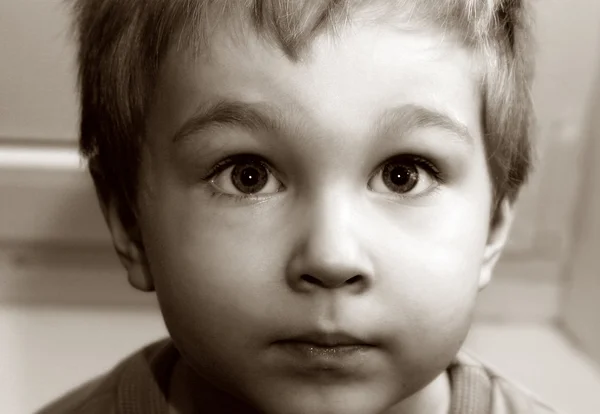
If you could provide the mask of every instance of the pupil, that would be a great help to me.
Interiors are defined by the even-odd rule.
[[[268,180],[268,171],[261,165],[245,163],[236,166],[232,172],[232,181],[237,190],[246,194],[252,194],[258,192],[264,188]]]
[[[410,179],[410,173],[406,168],[396,167],[391,172],[391,180],[395,185],[400,186],[406,185],[407,183]]]
[[[410,165],[394,164],[387,164],[384,169],[383,174],[383,179],[387,187],[394,192],[403,193],[408,192],[416,186],[418,181],[418,172],[415,166]]]
[[[241,175],[240,180],[242,184],[248,186],[252,186],[256,184],[256,181],[258,177],[258,174],[256,169],[252,167],[250,167],[243,170]]]

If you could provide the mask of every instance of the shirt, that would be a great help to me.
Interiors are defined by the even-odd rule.
[[[167,398],[171,372],[180,355],[170,339],[163,339],[147,346],[126,358],[108,373],[85,384],[42,409],[39,414],[169,414],[169,404]],[[534,397],[511,382],[503,378],[474,358],[461,351],[447,369],[451,386],[451,401],[450,414],[557,414]]]

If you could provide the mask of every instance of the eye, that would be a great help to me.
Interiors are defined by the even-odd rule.
[[[221,193],[234,196],[248,196],[270,194],[279,192],[282,186],[279,180],[275,178],[270,169],[264,161],[257,157],[251,156],[245,156],[223,161],[216,168],[216,170],[209,182]]]
[[[417,157],[402,157],[389,161],[383,165],[371,179],[369,182],[369,188],[378,193],[395,193],[405,195],[409,194],[414,195],[420,195],[435,187],[439,182],[437,169],[432,164],[425,160]]]

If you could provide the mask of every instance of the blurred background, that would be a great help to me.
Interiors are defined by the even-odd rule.
[[[64,0],[0,0],[0,398],[3,414],[30,413],[67,390],[113,366],[117,361],[146,343],[167,335],[153,295],[136,292],[129,286],[112,250],[89,178],[80,163],[76,150],[78,108],[75,87],[74,52]],[[600,0],[533,0],[537,21],[537,76],[533,91],[539,125],[539,156],[537,170],[522,194],[510,243],[491,284],[482,294],[466,348],[497,369],[567,414],[600,414],[600,175]]]

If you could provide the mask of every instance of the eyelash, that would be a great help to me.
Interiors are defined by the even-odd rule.
[[[421,156],[412,154],[402,154],[404,155],[395,156],[390,158],[385,161],[377,168],[376,173],[377,173],[388,164],[392,162],[398,161],[402,161],[406,160],[412,162],[416,165],[424,169],[430,173],[436,181],[437,181],[441,184],[445,183],[445,178],[439,168],[437,168],[435,164],[427,159]]]
[[[403,154],[390,157],[380,164],[375,171],[369,178],[369,181],[378,174],[380,173],[385,166],[391,163],[405,161],[403,162],[411,163],[425,170],[437,184],[437,185],[426,192],[420,194],[407,196],[407,195],[400,193],[394,193],[393,197],[396,199],[417,199],[434,194],[440,190],[440,186],[446,183],[446,177],[438,167],[432,162],[426,158],[415,154]]]
[[[269,162],[262,157],[254,154],[240,154],[228,157],[218,162],[209,171],[202,180],[204,183],[209,183],[221,173],[230,167],[247,160],[256,160],[272,173],[272,169]],[[223,193],[210,186],[210,196],[217,199],[224,197],[235,202],[241,202],[249,200],[259,200],[265,197],[253,195],[240,195]]]
[[[411,154],[404,154],[395,156],[389,158],[380,164],[373,174],[369,178],[369,180],[377,174],[388,164],[392,162],[405,161],[411,162],[427,171],[439,185],[432,189],[431,192],[437,191],[440,185],[446,183],[446,177],[435,164],[422,156]],[[240,154],[228,157],[216,163],[202,179],[203,182],[209,183],[221,173],[230,167],[249,159],[256,160],[260,163],[272,173],[272,169],[269,162],[262,157],[254,154]],[[224,197],[235,202],[243,202],[249,200],[259,200],[265,197],[253,195],[245,195],[227,194],[219,191],[211,187],[210,196],[216,199]],[[395,196],[401,198],[406,197],[401,194]],[[412,197],[421,197],[425,195],[410,196]]]

